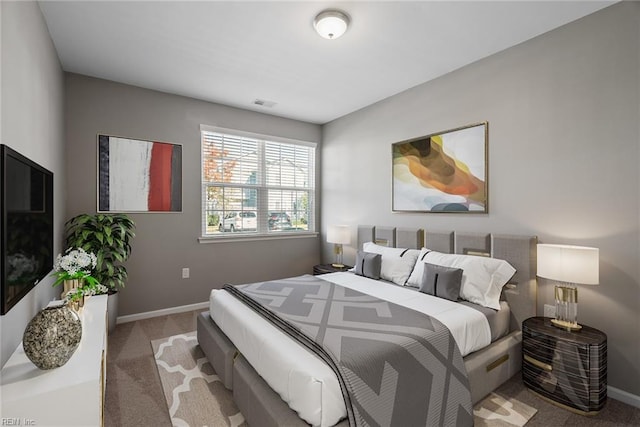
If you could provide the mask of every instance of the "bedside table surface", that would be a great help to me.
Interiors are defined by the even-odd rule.
[[[343,267],[335,267],[330,263],[326,264],[318,264],[313,267],[313,274],[316,275],[329,273],[336,272],[341,272],[346,271],[352,268],[352,266],[346,265]]]
[[[571,342],[583,345],[594,345],[601,344],[607,340],[607,335],[597,329],[582,324],[582,329],[575,331],[570,331],[554,326],[551,322],[551,318],[538,316],[527,319],[523,323],[523,327],[535,332],[547,335],[554,338],[567,342]]]

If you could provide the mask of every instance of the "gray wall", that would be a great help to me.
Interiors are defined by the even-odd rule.
[[[48,169],[54,173],[54,200],[55,236],[54,247],[57,253],[61,248],[62,230],[65,214],[64,127],[63,113],[64,107],[63,73],[45,23],[36,2],[0,2],[1,52],[1,78],[0,101],[1,108],[0,141]],[[6,314],[0,317],[1,356],[0,365],[4,365],[22,339],[23,332],[30,319],[52,299],[60,293],[60,289],[52,288],[53,278],[48,276]]]
[[[321,137],[320,126],[223,106],[74,74],[66,74],[66,111],[68,194],[67,203],[68,217],[83,213],[96,213],[96,136],[98,132],[113,135],[183,144],[183,213],[147,213],[130,215],[137,225],[132,255],[127,264],[129,279],[119,298],[119,315],[126,315],[207,301],[211,289],[220,287],[225,283],[242,283],[311,273],[313,265],[320,261],[318,237],[293,239],[207,244],[200,244],[197,240],[201,233],[200,125],[204,124],[320,143]],[[182,267],[190,267],[190,279],[181,279]]]
[[[600,247],[600,286],[580,286],[579,321],[604,331],[608,336],[609,385],[640,396],[640,281],[639,143],[640,93],[640,3],[623,2],[522,44],[324,125],[322,181],[322,211],[323,237],[328,224],[351,223],[355,240],[355,224],[404,225],[436,230],[484,231],[537,235],[540,241]],[[489,214],[408,214],[391,212],[391,143],[484,120],[489,121]],[[543,303],[553,303],[552,284],[540,280],[538,311],[542,313]],[[323,259],[331,260],[331,247],[323,242]],[[354,247],[345,249],[345,259],[353,263]]]

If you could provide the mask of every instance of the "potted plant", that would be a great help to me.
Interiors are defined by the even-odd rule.
[[[108,289],[109,299],[108,305],[109,321],[109,332],[115,327],[117,316],[117,291],[119,287],[124,287],[127,276],[127,270],[123,264],[131,254],[131,241],[135,236],[135,224],[127,215],[123,214],[79,214],[65,223],[65,234],[66,246],[81,248],[96,255],[96,268],[93,274],[97,281]]]
[[[96,267],[97,262],[97,258],[92,252],[87,252],[81,248],[68,248],[64,254],[59,254],[54,265],[54,272],[51,274],[57,278],[52,286],[64,284],[64,289],[62,295],[65,301],[71,304],[76,310],[84,305],[84,299],[89,296],[99,294],[107,293],[108,289],[99,283],[92,273]]]

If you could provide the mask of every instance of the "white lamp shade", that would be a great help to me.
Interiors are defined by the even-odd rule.
[[[599,249],[597,248],[566,245],[542,244],[537,244],[537,275],[544,278],[564,282],[580,284],[596,285],[599,284]]]
[[[345,13],[335,10],[328,10],[320,13],[314,20],[314,27],[320,36],[327,39],[336,39],[345,33],[348,27],[349,19]]]
[[[327,242],[337,244],[350,244],[350,231],[349,226],[343,225],[332,225],[334,226],[329,226],[327,234]]]

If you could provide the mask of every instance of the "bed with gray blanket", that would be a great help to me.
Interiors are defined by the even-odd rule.
[[[313,353],[335,372],[347,416],[339,425],[472,425],[471,404],[476,402],[520,370],[521,321],[535,314],[535,238],[528,236],[505,236],[463,233],[425,233],[421,230],[378,227],[358,227],[359,247],[365,242],[376,242],[383,246],[418,249],[424,246],[443,253],[469,254],[499,258],[507,261],[517,270],[503,290],[499,310],[483,308],[466,301],[457,304],[472,307],[484,316],[491,327],[491,344],[468,354],[463,358],[448,328],[435,318],[318,277],[308,276],[229,287],[225,291],[260,315],[264,322],[276,325],[299,344]],[[261,362],[244,356],[251,351],[236,335],[236,344],[222,331],[207,311],[198,317],[198,335],[199,343],[226,387],[232,389],[236,402],[250,425],[307,425],[273,382],[267,383],[260,374]],[[377,306],[382,316],[364,316],[374,311],[363,308]],[[366,336],[374,330],[385,338],[368,340]],[[318,425],[330,425],[323,420],[311,422]],[[370,384],[380,384],[371,390]],[[335,312],[343,313],[338,319]],[[406,287],[397,291],[407,292]]]
[[[308,275],[299,277],[224,288],[322,359],[332,368],[339,381],[351,425],[454,425],[461,427],[473,425],[470,389],[461,354],[451,332],[437,319],[408,308]],[[387,410],[381,396],[393,401],[393,410]],[[373,391],[367,384],[380,385]],[[341,310],[332,309],[336,305],[343,305]],[[434,394],[432,387],[443,391]]]

